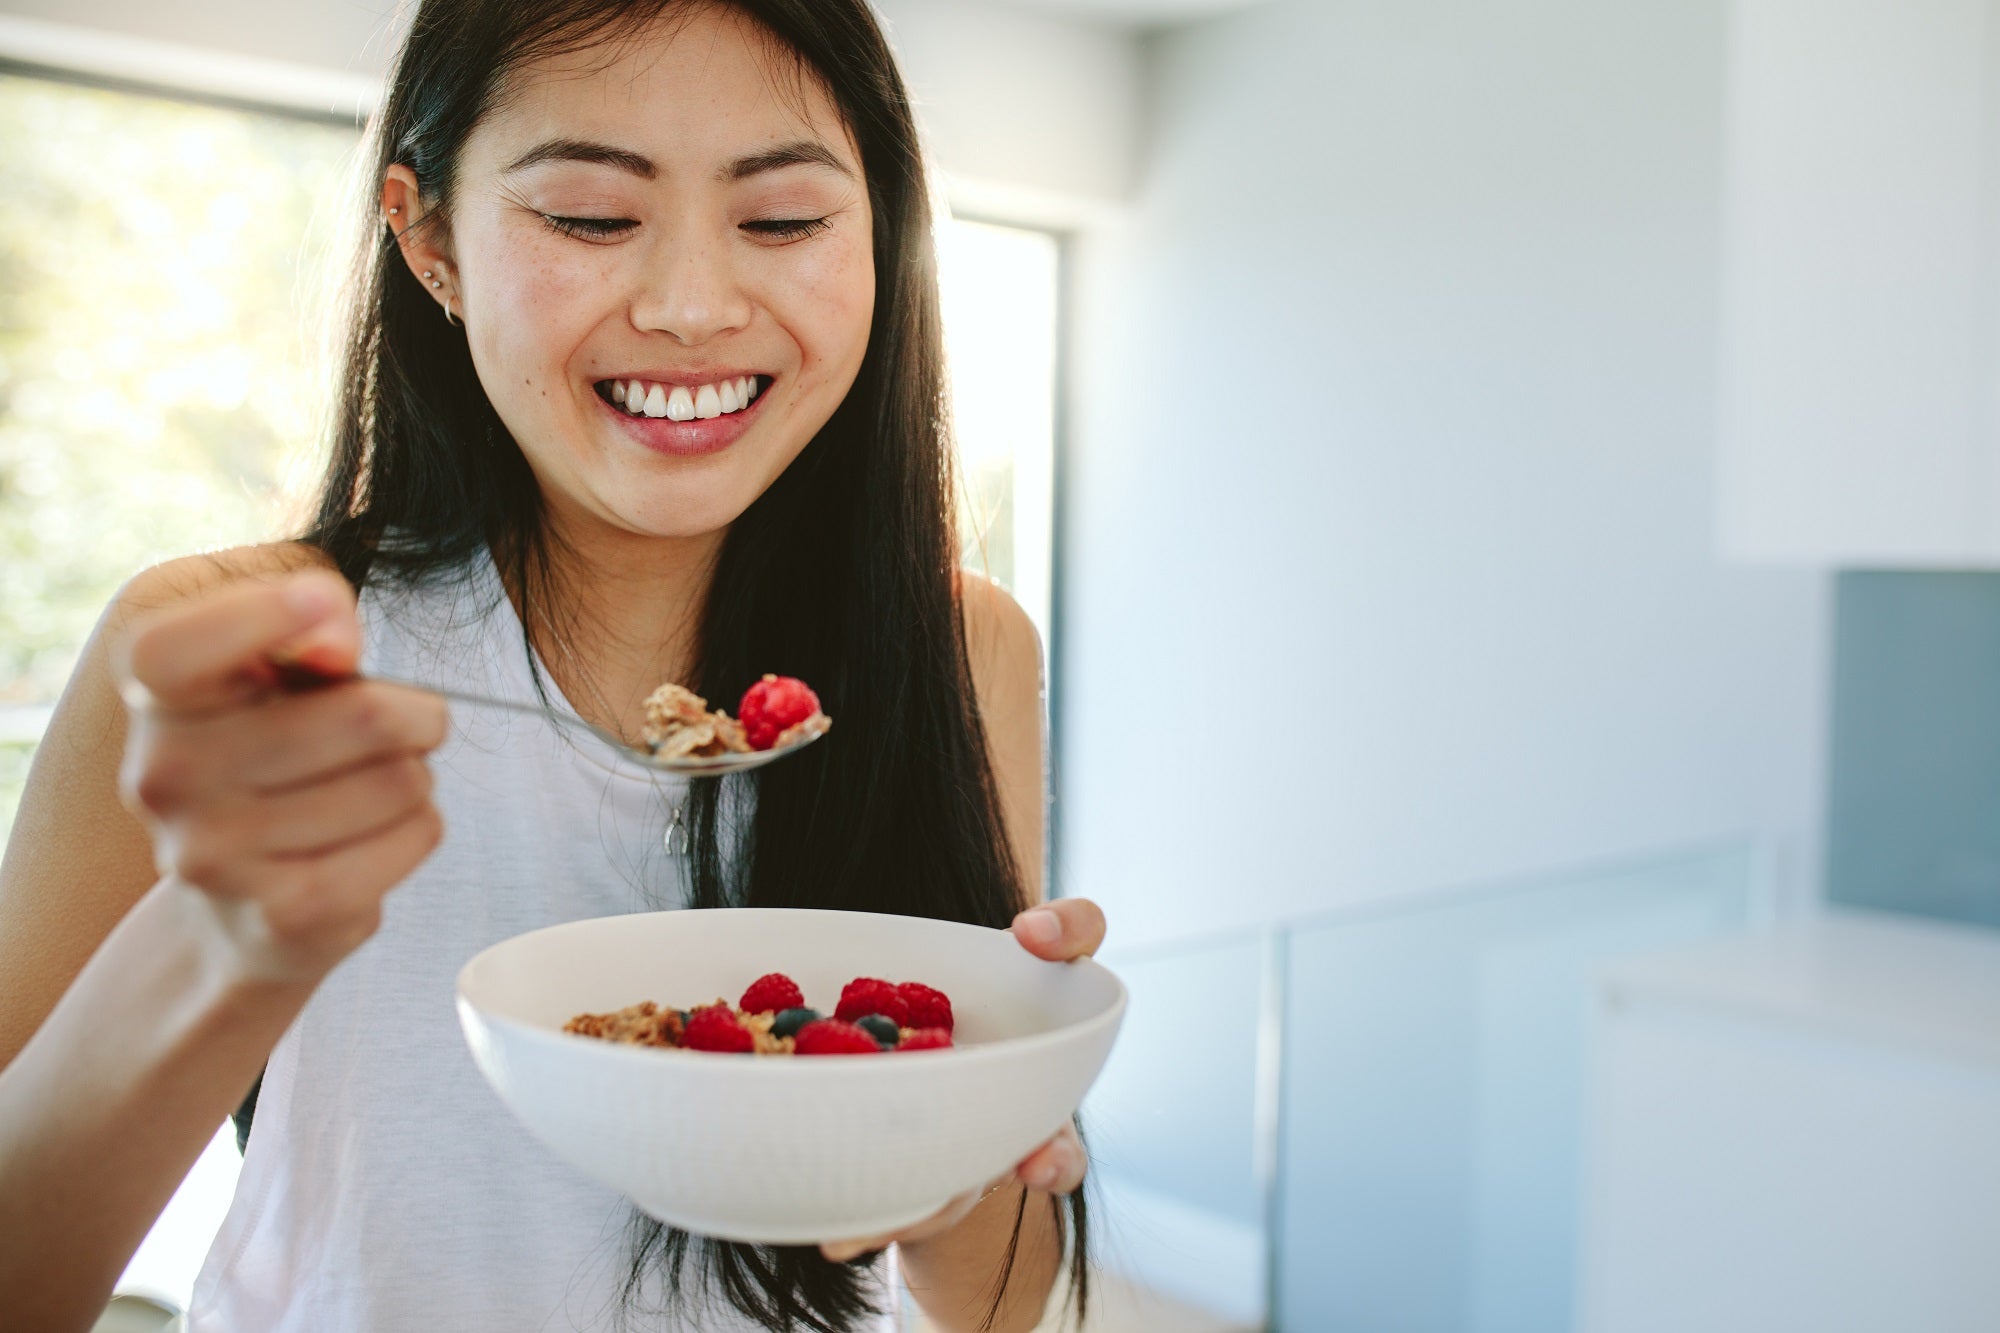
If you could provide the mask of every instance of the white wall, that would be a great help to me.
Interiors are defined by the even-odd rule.
[[[1023,196],[1030,211],[1061,212],[1076,202],[1099,205],[1128,198],[1135,189],[1141,137],[1142,62],[1139,42],[1132,34],[1086,20],[1068,19],[970,0],[873,0],[904,69],[935,163],[967,191],[996,189]]]
[[[1094,230],[1080,246],[1061,615],[1060,881],[1105,903],[1119,940],[1172,936],[1379,895],[1492,880],[1760,830],[1783,843],[1794,888],[1812,882],[1821,766],[1827,591],[1818,577],[1722,568],[1711,552],[1723,0],[1296,0],[1166,33],[1152,42],[1150,152],[1130,220]]]
[[[380,77],[393,50],[399,0],[285,0],[284,4],[263,0],[0,0],[0,13],[115,34],[179,44],[206,50],[294,63],[353,74]]]
[[[1127,197],[1133,188],[1139,144],[1141,59],[1135,35],[1089,18],[1072,19],[971,0],[875,0],[905,70],[933,157],[958,193],[991,212],[1060,219]],[[265,0],[0,0],[0,20],[10,16],[103,33],[380,79],[400,34],[397,0],[315,0],[274,5]]]

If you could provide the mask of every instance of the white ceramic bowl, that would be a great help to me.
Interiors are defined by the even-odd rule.
[[[1050,964],[1030,956],[1008,932],[910,917],[804,910],[671,911],[586,920],[529,932],[482,951],[458,975],[458,1012],[475,1060],[504,1103],[559,1157],[630,1198],[652,1216],[700,1234],[763,1243],[802,1244],[888,1233],[924,1218],[955,1196],[1005,1172],[1064,1125],[1103,1066],[1123,1015],[1126,993],[1115,976],[1093,961]],[[646,999],[681,1008],[739,997],[750,981],[776,970],[799,982],[808,1004],[830,1014],[845,983],[861,975],[933,985],[951,996],[956,1022],[954,1050],[840,1057],[754,1057],[626,1046],[561,1032],[577,1013],[613,1011]]]

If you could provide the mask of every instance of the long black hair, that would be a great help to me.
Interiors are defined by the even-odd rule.
[[[906,88],[865,0],[701,0],[745,14],[829,94],[858,145],[873,211],[876,290],[871,337],[854,385],[816,438],[728,530],[698,628],[696,689],[729,699],[767,669],[811,680],[840,726],[820,745],[755,775],[747,836],[724,837],[722,784],[695,782],[688,805],[693,905],[810,907],[909,914],[1003,927],[1025,903],[1024,878],[1005,833],[971,678],[957,585],[951,466],[928,188]],[[480,386],[464,338],[404,266],[395,236],[372,224],[349,324],[331,460],[305,540],[325,550],[351,581],[417,583],[461,574],[482,550],[491,550],[532,634],[546,627],[555,560],[535,477]],[[523,64],[636,35],[690,0],[422,0],[373,126],[373,182],[399,163],[415,172],[432,223],[448,227],[458,157],[470,133]],[[720,1299],[771,1329],[845,1330],[871,1311],[868,1264],[829,1263],[812,1247],[766,1247],[707,1240],[637,1217],[626,1294],[628,1308],[653,1273],[672,1302]],[[1087,1300],[1086,1214],[1081,1192],[1049,1205],[1072,1258],[1072,1298],[1080,1315]],[[1025,1195],[993,1291],[998,1312],[1028,1204]]]

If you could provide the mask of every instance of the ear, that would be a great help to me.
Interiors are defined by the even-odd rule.
[[[429,213],[413,170],[398,163],[387,170],[382,189],[382,213],[391,231],[395,234],[405,265],[444,310],[463,310],[463,297],[457,288],[446,237],[442,227],[421,225]]]

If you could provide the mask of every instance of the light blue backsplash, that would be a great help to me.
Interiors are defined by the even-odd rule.
[[[1388,904],[1274,927],[1272,931],[1106,956],[1133,994],[1124,1034],[1086,1108],[1107,1265],[1238,1322],[1306,1333],[1564,1333],[1571,1325],[1589,975],[1606,959],[1690,941],[1742,925],[1759,911],[1765,886],[1747,842],[1546,881]],[[1282,1043],[1259,1058],[1260,1019],[1282,1023]]]
[[[2000,927],[2000,575],[1981,573],[1843,573],[1837,583],[1831,775],[1826,825],[1828,898],[1833,902]]]

